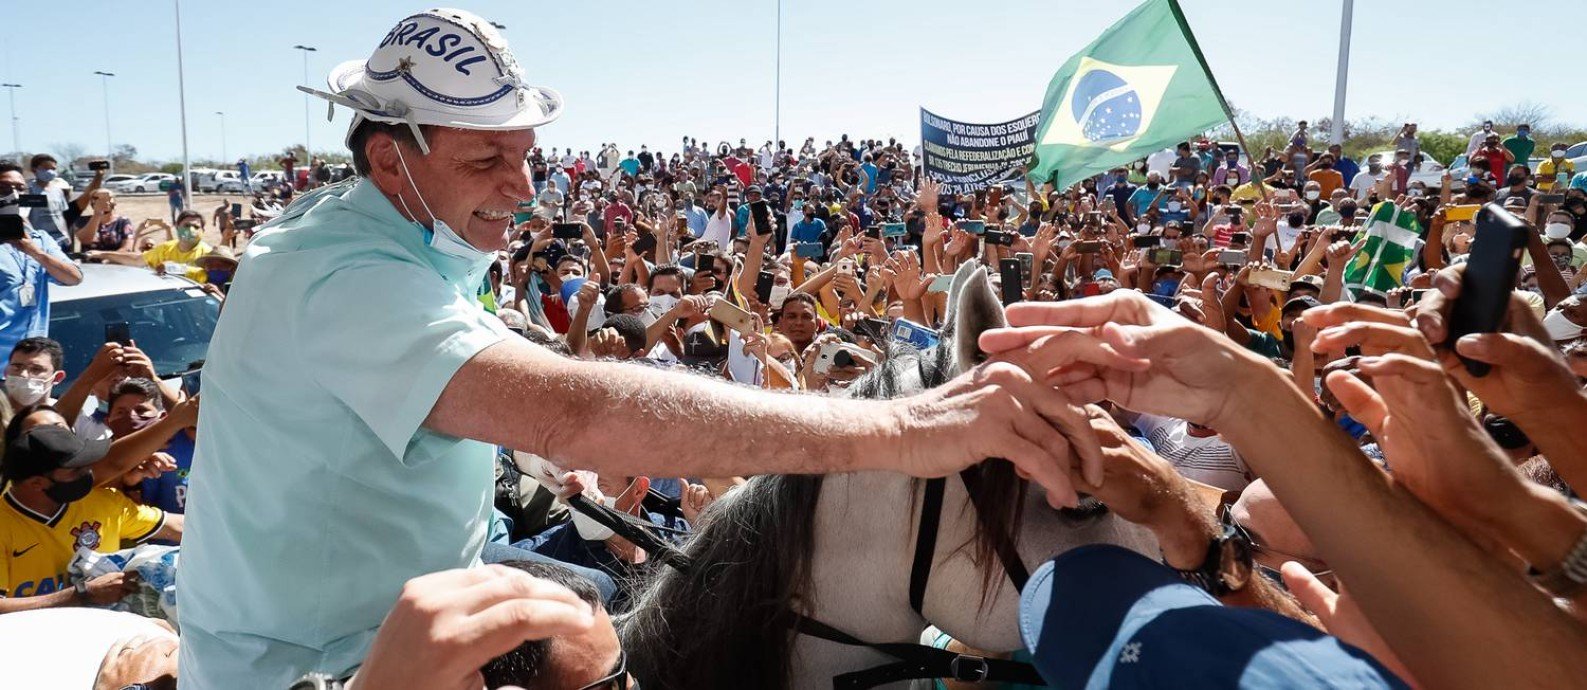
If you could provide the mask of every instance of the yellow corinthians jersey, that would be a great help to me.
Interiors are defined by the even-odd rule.
[[[164,525],[165,513],[157,508],[139,505],[112,489],[96,488],[83,499],[61,507],[54,515],[41,515],[14,499],[8,487],[0,499],[0,596],[21,597],[48,594],[68,586],[66,571],[73,556],[80,547],[108,553],[123,548],[123,541],[134,546],[152,537]]]

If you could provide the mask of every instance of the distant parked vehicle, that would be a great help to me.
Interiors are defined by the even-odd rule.
[[[177,176],[166,173],[149,173],[137,176],[125,176],[130,179],[121,180],[113,183],[107,180],[104,186],[118,193],[143,193],[160,191],[162,183],[175,181]]]

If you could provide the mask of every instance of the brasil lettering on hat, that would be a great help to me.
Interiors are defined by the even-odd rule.
[[[377,50],[392,45],[416,45],[432,56],[442,58],[444,62],[451,63],[455,59],[468,53],[476,51],[476,47],[471,45],[458,48],[464,37],[455,33],[440,34],[441,29],[433,27],[418,31],[419,23],[410,21],[401,24],[391,30],[377,47]],[[472,75],[467,67],[472,64],[485,61],[487,57],[480,55],[473,55],[453,64],[454,69],[465,75]]]

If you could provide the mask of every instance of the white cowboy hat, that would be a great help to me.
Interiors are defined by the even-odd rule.
[[[432,9],[404,18],[387,34],[367,60],[356,60],[340,64],[328,75],[329,93],[300,86],[301,90],[355,111],[347,138],[363,120],[409,124],[423,153],[429,149],[419,129],[420,124],[479,130],[513,130],[533,128],[553,121],[562,113],[562,97],[552,89],[525,84],[521,68],[507,44],[491,23],[472,13],[454,9]]]

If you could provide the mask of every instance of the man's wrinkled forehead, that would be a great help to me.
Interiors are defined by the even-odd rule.
[[[445,127],[435,127],[427,135],[427,141],[433,152],[466,152],[492,149],[514,153],[520,158],[524,158],[535,146],[537,135],[534,129],[521,129],[493,131]]]

